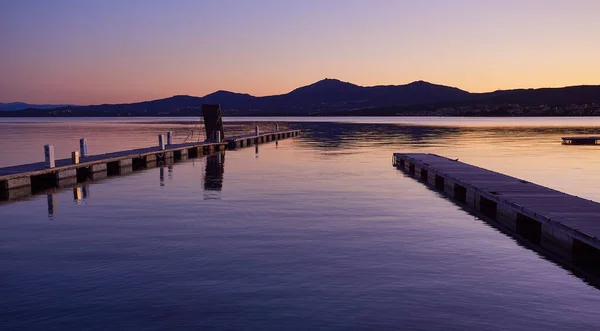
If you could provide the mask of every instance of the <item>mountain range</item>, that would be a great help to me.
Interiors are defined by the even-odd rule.
[[[14,102],[10,103],[0,103],[0,111],[14,111],[32,108],[39,109],[51,109],[63,107],[67,106],[69,105],[59,105],[41,104],[35,105],[37,104],[29,104],[21,102]]]
[[[221,104],[225,116],[279,115],[300,116],[313,115],[389,115],[400,109],[418,109],[422,107],[442,107],[446,106],[515,104],[528,105],[556,105],[600,103],[600,86],[594,85],[553,88],[504,90],[485,93],[472,93],[453,87],[418,81],[403,85],[387,85],[364,87],[334,79],[324,79],[313,84],[301,87],[285,94],[261,97],[221,90],[202,97],[179,95],[163,99],[125,104],[110,104],[83,106],[53,106],[49,105],[37,106],[33,105],[29,109],[0,112],[0,116],[198,116],[201,104]]]

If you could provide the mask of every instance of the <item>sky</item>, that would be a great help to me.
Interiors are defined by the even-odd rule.
[[[483,92],[501,89],[550,87],[600,84],[600,1],[594,0],[284,0],[0,0],[0,102],[92,104],[136,102],[184,94],[202,96],[218,90],[226,90],[260,96],[286,93],[296,88],[326,78],[335,78],[364,86],[404,84],[418,80],[457,87],[472,92]]]

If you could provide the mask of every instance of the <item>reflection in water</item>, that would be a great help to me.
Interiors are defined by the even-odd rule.
[[[291,129],[303,129],[299,142],[309,147],[324,150],[334,150],[355,147],[366,147],[376,145],[396,145],[413,146],[421,148],[442,146],[448,143],[455,143],[459,138],[461,143],[471,137],[483,137],[508,141],[527,137],[549,135],[595,135],[600,134],[600,128],[590,127],[579,127],[567,126],[563,127],[553,126],[542,127],[516,126],[497,127],[487,126],[435,126],[396,124],[341,123],[329,122],[315,122],[311,123],[292,123]]]
[[[206,157],[206,164],[204,178],[202,179],[204,186],[204,200],[220,200],[223,186],[224,165],[225,151],[210,155]],[[72,188],[72,194],[73,200],[76,205],[80,205],[86,199],[90,198],[90,189],[89,184],[85,183]],[[48,218],[53,221],[57,208],[57,199],[55,193],[49,193],[47,196],[47,202]],[[165,186],[165,166],[159,167],[159,180],[160,186]],[[169,180],[173,180],[174,168],[173,164],[166,166]],[[60,193],[61,189],[54,192]]]
[[[72,188],[73,200],[76,205],[82,204],[83,200],[87,200],[90,196],[90,190],[88,184],[82,184],[84,185],[77,186]],[[60,190],[57,190],[56,193],[51,193],[47,194],[47,201],[48,219],[53,220],[57,209],[58,201],[57,196],[60,192]]]
[[[207,156],[206,161],[206,165],[204,183],[204,200],[220,199],[221,197],[220,193],[223,186],[224,164],[225,152],[219,153]]]
[[[159,180],[160,186],[165,186],[165,179],[164,172],[165,167],[163,166],[162,165],[159,169]],[[168,164],[167,167],[167,175],[169,180],[173,180],[173,164]]]
[[[83,184],[82,187],[83,197],[84,199],[88,199],[90,197],[89,192],[90,192],[89,188],[89,184]]]
[[[259,144],[256,144],[255,147],[255,152],[256,158],[258,158],[259,150]]]
[[[83,197],[83,192],[81,187],[79,186],[73,188],[73,197],[74,201],[78,204],[80,204]]]
[[[260,159],[251,160],[252,149],[228,152],[228,191],[224,196],[223,159],[213,156],[179,164],[177,177],[156,191],[156,169],[142,170],[132,175],[94,183],[96,204],[70,204],[72,188],[54,191],[61,210],[52,205],[47,215],[43,214],[43,196],[0,205],[2,301],[5,307],[2,329],[52,329],[69,324],[74,329],[94,328],[101,321],[110,321],[117,329],[151,320],[139,328],[152,328],[157,322],[148,318],[155,310],[177,312],[159,320],[172,329],[209,329],[214,321],[228,322],[220,328],[247,325],[249,329],[267,329],[277,324],[296,325],[303,329],[393,329],[402,324],[407,329],[495,329],[594,330],[599,318],[600,292],[480,221],[390,166],[391,152],[412,151],[440,153],[526,179],[598,199],[598,149],[592,146],[572,148],[560,145],[560,136],[549,129],[487,128],[409,128],[405,125],[340,125],[347,134],[329,125],[292,123],[297,128],[306,129],[299,138],[282,141],[277,150],[262,146]],[[106,147],[130,140],[124,133],[106,135]],[[208,318],[197,310],[213,310],[216,302],[219,316]],[[41,143],[31,149],[38,160]],[[73,139],[70,131],[64,129],[64,140]],[[42,136],[55,134],[50,124]],[[240,307],[259,307],[239,314]],[[220,195],[222,200],[197,201]],[[55,219],[43,225],[52,211]],[[150,305],[138,304],[140,298],[150,301]],[[127,134],[144,134],[129,129]]]
[[[54,194],[47,194],[47,201],[48,217],[51,221],[53,219],[56,209],[57,206],[56,201]]]

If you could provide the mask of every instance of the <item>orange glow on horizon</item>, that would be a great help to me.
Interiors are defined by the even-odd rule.
[[[500,89],[554,87],[600,84],[600,67],[597,63],[600,35],[595,16],[600,10],[600,1],[533,0],[529,1],[482,1],[469,0],[418,2],[380,0],[347,4],[333,1],[307,1],[238,3],[233,7],[221,4],[192,3],[179,6],[164,4],[138,6],[128,2],[110,1],[75,6],[46,2],[33,6],[25,1],[0,4],[0,34],[4,53],[0,62],[0,102],[93,104],[138,102],[185,94],[199,96],[222,90],[261,96],[281,94],[325,78],[334,78],[364,86],[405,84],[419,80],[456,87],[471,92],[488,92]],[[156,20],[157,16],[164,17],[160,25]],[[370,22],[366,24],[352,24],[348,22]]]

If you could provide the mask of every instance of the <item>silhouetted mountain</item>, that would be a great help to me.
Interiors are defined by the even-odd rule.
[[[356,95],[364,88],[353,84],[335,79],[325,79],[312,84],[298,88],[286,94],[278,96],[276,96],[290,103],[301,103],[309,101],[314,103],[333,102],[338,102],[341,100],[351,100],[356,99]]]
[[[21,102],[14,102],[10,103],[0,103],[0,111],[14,111],[26,109],[30,108],[43,109],[50,109],[62,107],[67,106],[65,105],[49,105],[43,104],[41,105],[29,104]]]
[[[483,99],[487,103],[515,103],[529,105],[545,104],[552,105],[595,103],[600,102],[600,86],[574,86],[558,88],[522,89],[499,91],[488,93],[481,93],[478,97]]]
[[[221,90],[205,96],[201,98],[203,103],[210,104],[220,104],[227,108],[232,109],[251,109],[258,105],[258,101],[260,98],[247,94],[236,93],[227,91]]]
[[[392,115],[404,113],[406,109],[418,114],[419,109],[431,110],[440,107],[479,104],[492,105],[497,104],[554,105],[590,103],[600,103],[600,86],[576,86],[560,88],[525,89],[497,91],[486,93],[471,93],[457,88],[418,81],[404,85],[374,86],[364,87],[334,79],[326,79],[301,87],[285,94],[261,97],[221,90],[202,97],[182,95],[157,100],[126,104],[110,104],[86,106],[66,106],[50,110],[34,109],[0,113],[0,116],[198,116],[202,103],[221,104],[224,114],[229,116],[260,115]]]

